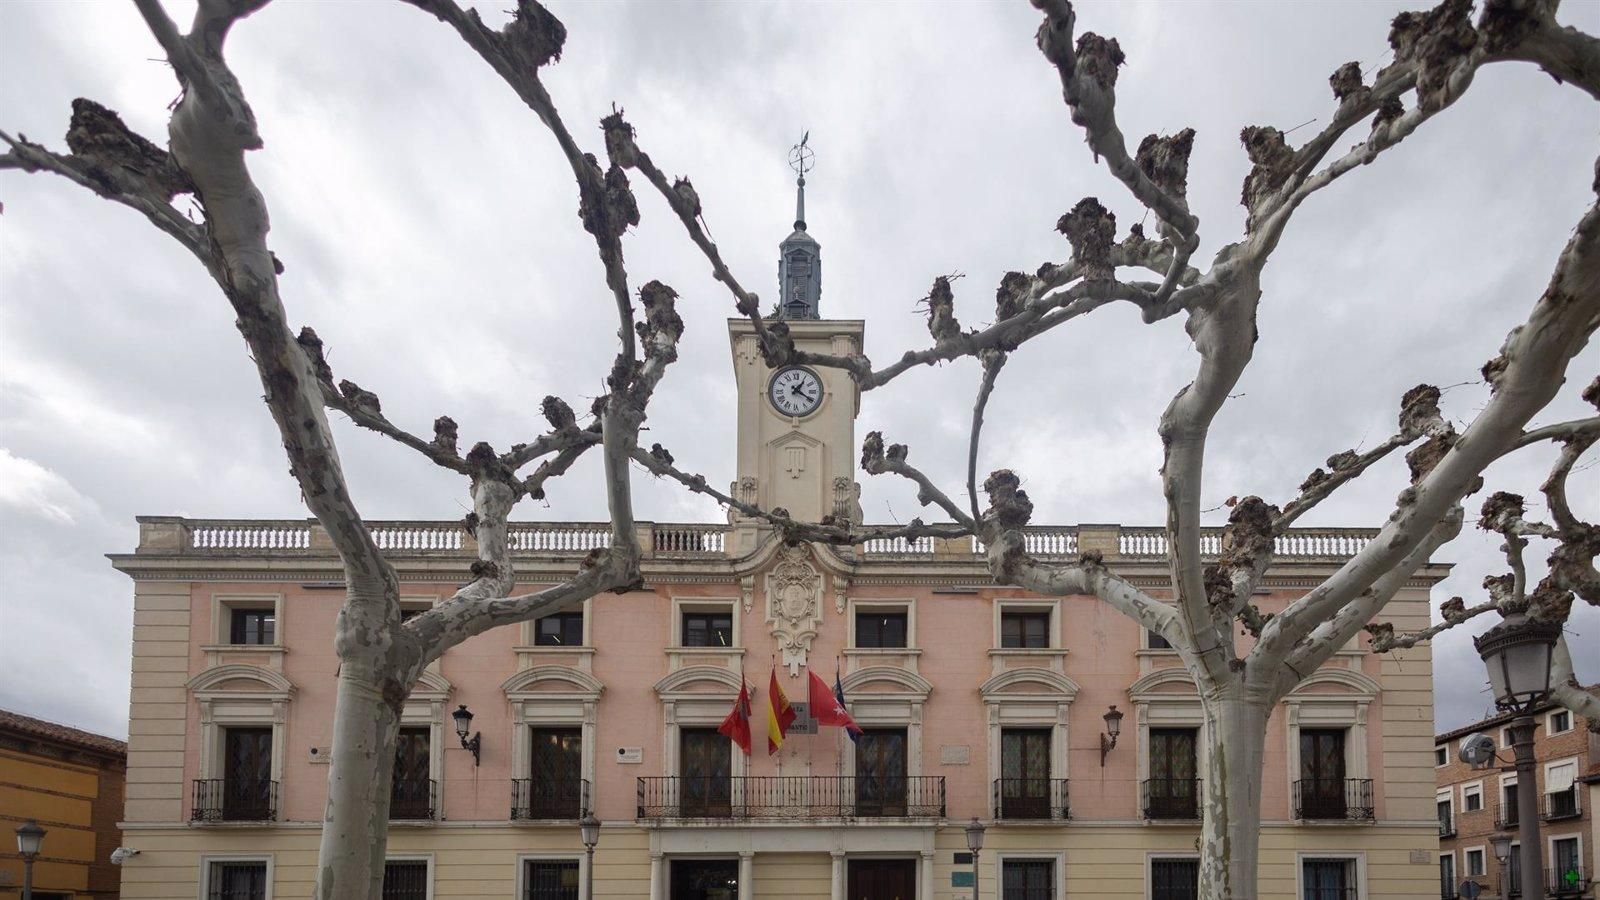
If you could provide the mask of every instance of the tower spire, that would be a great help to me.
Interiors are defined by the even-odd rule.
[[[805,211],[805,176],[814,166],[815,155],[808,145],[809,135],[807,130],[799,143],[792,147],[789,156],[790,165],[797,175],[797,192],[794,231],[780,244],[780,296],[777,312],[779,319],[820,319],[820,245],[807,231]]]

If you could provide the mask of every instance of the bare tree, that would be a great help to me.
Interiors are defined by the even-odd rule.
[[[374,395],[348,382],[335,385],[314,334],[291,335],[277,290],[278,263],[267,248],[265,206],[244,165],[244,152],[262,145],[241,87],[221,56],[226,32],[267,0],[202,0],[193,28],[183,35],[154,0],[134,0],[171,61],[184,92],[169,123],[170,155],[132,133],[109,111],[80,100],[64,156],[10,135],[0,167],[53,172],[142,213],[201,259],[234,306],[307,503],[332,536],[347,572],[348,593],[339,628],[340,677],[334,761],[319,867],[318,898],[378,897],[396,710],[421,668],[450,645],[496,624],[527,619],[639,579],[628,491],[628,460],[771,524],[787,538],[850,545],[874,536],[978,536],[995,580],[1048,595],[1096,597],[1169,640],[1198,684],[1211,740],[1204,803],[1202,890],[1207,898],[1255,897],[1261,763],[1267,719],[1278,700],[1361,631],[1463,520],[1462,503],[1490,463],[1537,438],[1525,427],[1556,395],[1570,363],[1600,323],[1600,206],[1591,206],[1558,256],[1549,287],[1483,370],[1493,395],[1460,433],[1439,414],[1437,388],[1419,385],[1403,397],[1395,434],[1370,451],[1335,453],[1281,508],[1249,496],[1232,508],[1219,560],[1201,559],[1202,461],[1211,423],[1252,358],[1261,272],[1297,208],[1313,194],[1394,146],[1461,97],[1484,64],[1527,60],[1600,100],[1600,41],[1555,22],[1556,0],[1489,0],[1475,25],[1467,0],[1397,17],[1389,37],[1395,57],[1369,84],[1353,62],[1329,79],[1337,104],[1328,126],[1297,148],[1273,127],[1247,127],[1240,136],[1254,168],[1245,182],[1246,233],[1220,250],[1204,272],[1192,265],[1200,227],[1185,198],[1193,131],[1145,138],[1131,155],[1115,117],[1115,85],[1123,54],[1116,40],[1076,31],[1068,0],[1033,0],[1044,15],[1037,45],[1058,72],[1069,111],[1096,156],[1156,219],[1155,239],[1135,226],[1119,241],[1114,216],[1092,197],[1082,200],[1057,223],[1074,250],[1068,261],[1005,275],[995,295],[996,323],[979,331],[959,326],[950,278],[937,278],[927,299],[931,345],[878,369],[865,355],[835,356],[798,351],[782,322],[766,321],[700,225],[700,199],[687,178],[668,183],[619,112],[603,120],[608,167],[579,148],[540,81],[539,69],[560,54],[565,29],[534,0],[519,0],[511,23],[494,30],[452,0],[405,0],[447,23],[529,106],[556,138],[578,182],[582,223],[593,236],[619,316],[619,349],[604,398],[584,428],[560,401],[545,402],[551,432],[503,454],[481,444],[459,457],[454,423],[442,418],[428,441],[388,422]],[[809,524],[735,500],[677,467],[667,449],[637,447],[638,428],[681,332],[671,289],[653,282],[639,291],[645,318],[636,322],[620,238],[639,219],[626,172],[638,171],[662,194],[756,333],[766,363],[838,366],[868,391],[924,364],[974,357],[982,373],[972,417],[964,504],[907,462],[907,448],[868,434],[862,467],[914,480],[921,500],[951,521],[873,530],[832,518]],[[985,406],[1010,353],[1056,327],[1120,300],[1137,306],[1147,323],[1182,314],[1198,357],[1195,380],[1176,395],[1160,420],[1172,601],[1154,599],[1089,554],[1066,566],[1032,559],[1022,539],[1033,508],[1015,472],[997,469],[982,482],[989,504],[980,509],[977,459]],[[469,478],[479,558],[470,583],[432,613],[401,625],[393,573],[360,522],[339,467],[324,409],[332,408]],[[1410,478],[1380,535],[1330,577],[1275,616],[1251,604],[1253,589],[1273,560],[1274,543],[1298,518],[1384,457],[1410,445]],[[603,448],[613,544],[562,586],[515,597],[504,523],[511,507],[593,445]],[[195,195],[206,221],[194,224],[170,205],[182,192]],[[1363,123],[1367,131],[1351,151],[1330,158],[1335,143]],[[1153,272],[1158,281],[1119,278],[1130,269]],[[1257,639],[1241,652],[1235,621]],[[1588,419],[1558,427],[1594,429]]]
[[[1167,639],[1197,683],[1207,729],[1200,888],[1205,898],[1255,898],[1261,770],[1267,723],[1274,706],[1297,684],[1359,635],[1421,565],[1461,530],[1464,498],[1481,489],[1484,468],[1523,445],[1550,440],[1593,441],[1600,417],[1527,431],[1528,423],[1556,397],[1570,363],[1600,324],[1600,205],[1591,205],[1557,258],[1548,288],[1482,371],[1491,397],[1461,432],[1440,414],[1438,388],[1420,384],[1402,397],[1395,432],[1371,450],[1334,453],[1281,507],[1250,495],[1233,505],[1215,562],[1201,559],[1201,502],[1204,454],[1211,424],[1252,358],[1263,270],[1297,209],[1309,197],[1395,146],[1459,99],[1485,64],[1527,60],[1600,100],[1600,40],[1555,22],[1556,0],[1487,0],[1475,24],[1470,0],[1445,0],[1432,10],[1395,17],[1389,37],[1395,59],[1368,82],[1356,62],[1341,66],[1329,79],[1336,105],[1326,127],[1297,148],[1274,126],[1244,127],[1240,138],[1253,167],[1243,186],[1246,233],[1220,250],[1204,272],[1190,264],[1199,242],[1199,223],[1185,200],[1193,130],[1145,137],[1131,154],[1115,117],[1115,85],[1124,54],[1116,40],[1076,30],[1069,0],[1032,0],[1044,15],[1037,46],[1059,73],[1065,101],[1095,156],[1157,220],[1155,239],[1135,225],[1119,241],[1114,217],[1095,197],[1082,200],[1057,223],[1074,250],[1068,261],[1005,274],[995,294],[994,325],[964,330],[957,319],[951,278],[937,278],[926,300],[931,344],[878,368],[867,358],[797,350],[782,322],[765,321],[697,222],[698,207],[685,180],[670,186],[622,126],[615,130],[628,140],[621,162],[644,173],[670,203],[753,327],[768,366],[798,363],[841,368],[868,391],[920,366],[972,356],[981,369],[970,434],[965,498],[955,499],[907,462],[908,449],[871,432],[863,447],[862,465],[870,474],[895,473],[917,483],[919,500],[950,519],[951,524],[910,524],[921,535],[974,535],[982,542],[994,580],[1046,595],[1095,597]],[[1162,472],[1172,602],[1155,599],[1109,569],[1096,553],[1062,566],[1029,557],[1022,535],[1033,509],[1017,473],[995,470],[981,484],[989,503],[980,510],[977,464],[985,407],[1010,353],[1057,327],[1117,301],[1134,304],[1148,324],[1181,314],[1198,359],[1194,380],[1175,395],[1157,425],[1166,452]],[[1410,477],[1379,535],[1329,577],[1275,615],[1250,602],[1255,587],[1274,558],[1275,539],[1320,502],[1397,450],[1415,445],[1406,455]],[[673,466],[670,454],[635,452],[641,465],[780,528],[790,539],[852,544],[872,535],[841,520],[810,524],[738,501]],[[1330,158],[1336,144],[1359,125],[1367,131],[1349,151]],[[1125,280],[1128,270],[1147,270],[1160,280]],[[1585,540],[1593,579],[1593,532]],[[1243,647],[1236,625],[1256,639]]]

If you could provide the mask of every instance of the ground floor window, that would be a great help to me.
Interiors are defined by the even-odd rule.
[[[1355,860],[1350,859],[1307,859],[1302,862],[1302,900],[1356,900]]]
[[[738,860],[718,860],[676,859],[670,863],[671,900],[738,900]]]
[[[1005,859],[1002,865],[1002,900],[1056,900],[1055,885],[1055,861],[1051,859]]]
[[[539,860],[526,860],[524,864],[524,889],[523,900],[578,900],[580,893],[579,881],[580,869],[579,861],[575,859],[543,859]]]
[[[1455,860],[1454,853],[1441,853],[1439,859],[1441,887],[1441,898],[1454,897],[1457,884],[1455,874]]]
[[[243,861],[239,862],[212,862],[208,875],[207,900],[266,900],[267,866],[265,861]]]
[[[386,861],[381,896],[383,900],[428,900],[428,863],[424,860]]]
[[[1151,900],[1197,900],[1199,895],[1198,888],[1199,865],[1197,858],[1152,858],[1151,863]]]

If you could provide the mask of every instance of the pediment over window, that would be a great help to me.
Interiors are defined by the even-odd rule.
[[[887,694],[925,700],[933,690],[933,684],[919,675],[906,669],[890,666],[868,666],[844,676],[841,683],[848,700],[860,699],[862,695]]]
[[[1317,669],[1299,683],[1287,698],[1303,698],[1309,695],[1334,695],[1353,698],[1374,699],[1382,692],[1382,686],[1368,675],[1345,668],[1329,668]]]
[[[590,673],[574,667],[562,665],[542,665],[519,671],[500,686],[511,700],[532,695],[575,697],[596,701],[604,689],[604,683]]]
[[[186,686],[197,695],[218,693],[239,694],[274,695],[286,699],[294,690],[294,685],[282,673],[272,669],[244,664],[225,664],[206,669],[189,680]]]
[[[987,701],[991,702],[1008,697],[1031,696],[1035,698],[1069,702],[1074,699],[1080,686],[1068,676],[1054,670],[1037,667],[1024,667],[1005,670],[993,676],[980,687],[980,695]]]
[[[1128,692],[1131,699],[1137,702],[1178,697],[1198,699],[1198,691],[1192,676],[1184,668],[1162,668],[1154,671],[1138,679],[1129,687]]]
[[[686,695],[726,697],[730,699],[736,697],[740,689],[740,674],[722,666],[695,665],[682,668],[667,675],[654,685],[655,692],[665,700]]]
[[[442,700],[446,699],[454,687],[449,680],[435,672],[424,670],[408,696],[408,700]]]

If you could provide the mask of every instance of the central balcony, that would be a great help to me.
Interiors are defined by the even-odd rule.
[[[998,819],[1012,821],[1048,821],[1070,819],[1068,779],[1031,778],[1001,778],[994,781],[994,810]]]
[[[1293,783],[1295,819],[1317,821],[1371,821],[1374,817],[1372,779],[1302,779]]]
[[[911,819],[936,819],[945,817],[945,785],[943,776],[862,777],[854,776],[745,776],[741,777],[642,777],[637,780],[637,819],[652,821],[689,820],[822,819],[876,818]]]

